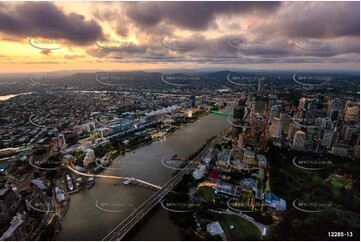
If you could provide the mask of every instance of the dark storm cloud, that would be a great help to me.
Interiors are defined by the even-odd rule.
[[[123,37],[127,37],[129,33],[129,28],[128,28],[123,24],[117,24],[116,29],[116,33],[121,36]]]
[[[253,49],[249,46],[250,49],[235,49],[226,42],[230,37],[242,40],[247,40],[247,35],[227,35],[212,39],[208,39],[204,36],[196,34],[185,39],[190,42],[192,41],[198,43],[194,48],[177,51],[173,50],[161,45],[160,41],[139,45],[124,46],[115,50],[108,50],[99,48],[88,50],[88,54],[95,57],[123,62],[132,61],[148,63],[156,62],[157,63],[179,62],[218,63],[227,63],[231,64],[238,63],[303,63],[320,63],[327,62],[334,63],[343,60],[350,62],[355,62],[359,61],[359,39],[355,37],[348,37],[337,39],[327,41],[325,47],[320,49],[308,50],[298,48],[286,38],[270,39],[259,39],[262,44]]]
[[[13,7],[9,5],[3,6],[0,10],[0,32],[6,34],[23,38],[24,37],[38,37],[58,39],[64,39],[76,44],[86,44],[91,42],[95,39],[102,36],[102,28],[94,21],[89,21],[85,20],[84,16],[74,13],[64,14],[62,10],[53,4],[48,2],[24,2],[26,3],[17,4]]]
[[[303,13],[299,13],[289,21],[285,21],[280,27],[285,29],[286,33],[291,36],[301,37],[310,37],[329,38],[343,36],[360,36],[360,13],[359,11],[360,7],[359,2],[349,2],[345,3],[329,2],[327,4],[323,4],[319,7],[313,7],[312,5],[307,9],[301,9]]]
[[[360,36],[360,2],[309,2],[305,3],[293,2],[286,6],[269,22],[254,26],[250,30],[269,37],[274,35],[302,38],[332,38],[344,36]]]
[[[222,14],[256,14],[258,13],[266,15],[271,14],[277,10],[281,6],[281,2],[140,2],[136,3],[131,3],[125,4],[125,13],[127,17],[134,21],[135,24],[142,28],[148,28],[156,25],[163,21],[181,28],[196,30],[204,30],[212,26],[217,15]]]

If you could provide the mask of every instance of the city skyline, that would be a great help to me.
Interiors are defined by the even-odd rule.
[[[360,240],[360,2],[277,2],[215,2],[90,2],[0,1],[0,240],[7,241],[325,241]]]

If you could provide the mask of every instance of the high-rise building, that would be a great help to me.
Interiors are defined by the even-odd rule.
[[[290,115],[283,113],[280,114],[280,118],[282,121],[282,128],[281,128],[282,130],[280,131],[284,132],[288,132],[289,127],[292,122],[293,124],[292,117]]]
[[[244,133],[242,133],[239,135],[238,142],[238,148],[242,149],[244,146]]]
[[[347,108],[352,107],[358,106],[358,107],[360,106],[360,102],[358,101],[351,100],[347,100],[344,107],[344,111],[346,112]]]
[[[344,118],[346,122],[359,122],[360,108],[360,107],[359,103],[353,102],[349,102],[345,109],[345,118]]]
[[[279,118],[280,112],[280,111],[277,105],[272,105],[270,113],[269,121],[270,119],[270,121],[275,117]]]
[[[331,115],[332,110],[338,109],[336,110],[342,110],[344,106],[344,103],[339,99],[333,99],[329,101],[328,104],[327,114],[330,115]]]
[[[322,127],[323,129],[332,130],[333,128],[333,124],[331,118],[323,118],[322,121]]]
[[[239,125],[243,125],[245,121],[246,109],[246,97],[244,93],[242,93],[240,99],[235,103],[233,115],[233,123]],[[232,129],[232,136],[236,138],[238,138],[239,134],[242,132],[242,128],[233,126]]]
[[[83,162],[84,166],[88,166],[91,163],[95,161],[95,155],[94,150],[90,149],[87,149],[86,152],[86,156],[84,158]]]
[[[257,91],[260,92],[261,92],[262,85],[262,81],[260,78],[258,81],[258,86]]]
[[[249,131],[250,136],[256,138],[261,128],[261,125],[263,125],[263,122],[261,122],[258,120],[254,118],[250,121],[250,124],[251,128],[249,128],[250,132]]]
[[[269,95],[269,106],[271,106],[275,105],[277,100],[277,96],[275,95]]]
[[[242,122],[244,120],[245,112],[246,99],[240,99],[236,104],[234,108],[234,110],[233,117],[236,122]]]
[[[298,109],[301,110],[306,109],[306,102],[308,100],[304,97],[303,97],[299,99],[299,104]]]
[[[344,140],[347,141],[351,141],[353,136],[353,135],[358,133],[358,128],[356,127],[350,126],[346,126],[346,129],[344,135]]]
[[[95,128],[95,122],[90,122],[86,123],[81,125],[81,126],[84,131],[89,132],[93,131]]]
[[[265,104],[264,101],[260,100],[258,100],[256,99],[253,104],[253,109],[254,113],[262,114],[264,112],[264,108]]]
[[[255,113],[262,114],[264,112],[265,102],[264,103],[262,95],[258,93],[254,97],[253,95],[252,106],[252,111]]]
[[[58,145],[64,148],[67,147],[66,139],[65,138],[64,134],[59,134],[58,137]]]
[[[306,133],[304,131],[300,130],[296,132],[294,136],[293,143],[293,144],[292,148],[298,150],[303,150],[305,149],[306,139]]]
[[[291,123],[287,132],[287,139],[289,140],[293,140],[294,136],[294,135],[300,128],[299,126],[294,123]]]
[[[69,146],[71,146],[77,143],[78,141],[78,135],[76,130],[72,131],[68,131],[64,133],[64,136],[66,141]]]
[[[313,127],[309,127],[307,128],[306,137],[306,141],[311,142],[316,141],[320,139],[319,134],[320,136],[320,132],[319,128]]]
[[[191,103],[191,107],[195,107],[196,99],[195,95],[191,95],[189,99],[190,99]]]
[[[335,121],[339,119],[340,110],[338,109],[332,109],[330,113],[330,117],[332,121]]]
[[[275,117],[272,119],[271,128],[270,126],[270,131],[269,135],[272,137],[279,138],[282,136],[282,120],[279,118]]]
[[[329,147],[331,147],[333,142],[334,136],[334,134],[335,132],[331,130],[324,130],[322,141],[322,146]]]

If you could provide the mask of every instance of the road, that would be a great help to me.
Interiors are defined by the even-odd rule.
[[[180,171],[161,188],[148,199],[139,207],[131,214],[124,220],[112,231],[103,239],[103,241],[120,240],[155,206],[160,202],[161,202],[166,195],[181,181],[184,175],[190,173],[198,165],[198,161],[203,157],[210,147],[219,142],[230,132],[230,129],[228,128],[211,141],[201,152]]]

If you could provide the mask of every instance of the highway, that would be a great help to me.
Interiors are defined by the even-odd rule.
[[[220,134],[209,143],[203,150],[178,173],[171,179],[160,189],[156,192],[140,206],[131,214],[125,219],[104,238],[103,241],[121,240],[126,234],[128,232],[158,203],[162,201],[165,196],[181,181],[184,175],[190,173],[198,164],[203,155],[207,152],[210,147],[219,142],[232,130],[228,127],[225,131]]]

